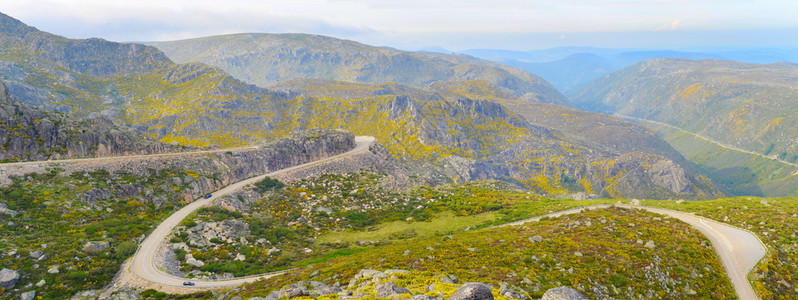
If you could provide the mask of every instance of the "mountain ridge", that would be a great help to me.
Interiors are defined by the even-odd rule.
[[[216,36],[169,42],[151,43],[177,62],[200,62],[220,67],[235,77],[262,87],[269,87],[280,82],[297,78],[314,78],[363,83],[395,82],[417,87],[440,81],[485,80],[498,87],[508,89],[517,96],[530,101],[563,104],[569,103],[565,97],[541,78],[520,69],[464,55],[452,55],[429,52],[409,52],[367,45],[351,41],[316,35],[300,34],[259,34],[247,33]]]

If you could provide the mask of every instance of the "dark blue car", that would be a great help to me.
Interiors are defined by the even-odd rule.
[[[196,285],[192,282],[188,281],[187,282],[183,282],[183,285],[186,286],[192,286]]]
[[[212,197],[212,194],[206,194],[204,197],[204,199],[207,199]]]

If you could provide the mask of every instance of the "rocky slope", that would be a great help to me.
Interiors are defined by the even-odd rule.
[[[529,188],[552,196],[579,191],[606,197],[687,198],[712,198],[722,195],[707,178],[700,175],[672,148],[652,132],[640,126],[604,115],[579,111],[556,105],[528,103],[480,81],[440,83],[417,89],[394,84],[372,85],[316,80],[295,80],[279,84],[284,91],[319,96],[329,93],[348,100],[326,100],[337,104],[326,105],[322,120],[349,119],[385,120],[381,129],[370,128],[359,122],[334,124],[358,133],[376,136],[398,158],[410,156],[435,161],[435,165],[417,169],[421,178],[447,178],[455,182],[494,178],[515,180]],[[419,141],[414,148],[405,148],[408,138]],[[478,132],[470,127],[481,127]]]
[[[322,36],[302,34],[256,34],[252,33],[217,36],[170,42],[152,43],[178,63],[197,62],[220,67],[238,79],[264,87],[296,78],[313,78],[362,83],[374,83],[395,82],[415,87],[419,87],[435,82],[470,80],[483,80],[516,96],[529,101],[549,103],[568,104],[567,100],[554,88],[541,78],[520,69],[464,55],[451,55],[427,52],[409,52],[366,45],[351,41]]]
[[[4,84],[0,81],[0,142],[0,161],[7,161],[61,159],[66,158],[111,156],[165,153],[186,150],[182,147],[164,144],[143,136],[136,130],[126,126],[118,127],[107,117],[96,115],[78,121],[56,112],[47,112],[18,101],[10,95]]]

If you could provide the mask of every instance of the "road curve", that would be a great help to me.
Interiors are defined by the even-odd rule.
[[[672,210],[645,206],[637,206],[622,204],[615,204],[616,207],[643,209],[655,213],[671,216],[691,225],[705,235],[712,243],[717,254],[720,258],[723,266],[731,281],[737,295],[741,299],[759,299],[747,278],[749,271],[763,258],[767,252],[765,245],[752,233],[712,220],[691,214]],[[537,221],[544,217],[554,217],[571,214],[579,213],[586,209],[592,209],[609,208],[611,204],[603,204],[570,209],[528,219],[518,221],[497,226],[512,226]]]
[[[283,169],[237,182],[213,193],[213,196],[207,199],[201,198],[185,206],[171,215],[156,227],[154,231],[142,242],[138,250],[134,256],[129,270],[122,270],[123,273],[129,271],[142,279],[160,285],[183,288],[182,283],[188,279],[170,275],[158,269],[155,265],[155,256],[160,245],[167,237],[171,233],[171,229],[179,224],[183,219],[196,210],[211,203],[215,199],[240,189],[247,185],[260,181],[267,176],[275,176],[279,174],[304,168],[333,160],[342,157],[367,151],[369,146],[376,139],[366,136],[355,137],[356,147],[348,152],[313,162]],[[187,289],[196,288],[212,288],[234,286],[255,281],[263,278],[267,278],[283,274],[279,272],[256,276],[222,281],[211,281],[191,280],[195,283],[195,287],[187,287]]]

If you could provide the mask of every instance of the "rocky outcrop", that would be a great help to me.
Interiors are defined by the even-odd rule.
[[[110,248],[111,247],[109,242],[107,241],[91,241],[83,245],[82,250],[83,251],[90,254],[97,254],[102,252]]]
[[[233,219],[217,222],[199,222],[194,226],[186,230],[189,234],[188,239],[189,243],[193,246],[205,247],[214,245],[212,240],[229,243],[243,241],[242,239],[250,235],[249,225],[241,220]]]
[[[4,288],[7,290],[9,290],[15,286],[19,279],[19,274],[17,271],[4,268],[0,272],[0,288]]]
[[[588,300],[588,298],[578,291],[572,288],[568,287],[556,287],[558,288],[553,288],[546,291],[541,299],[542,300]]]
[[[147,138],[133,128],[115,125],[113,121],[104,116],[98,115],[79,120],[73,119],[62,114],[53,112],[47,112],[16,100],[10,94],[4,83],[0,82],[0,134],[0,160],[16,161],[59,159],[85,157],[95,157],[166,153],[180,151],[184,148],[164,144]]]

